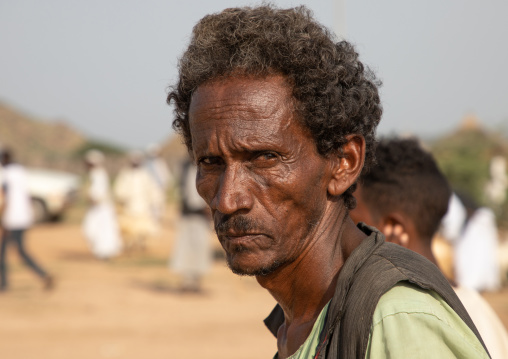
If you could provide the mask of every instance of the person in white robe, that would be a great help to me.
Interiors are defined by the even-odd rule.
[[[155,201],[152,205],[153,216],[158,224],[162,221],[166,208],[166,195],[168,187],[172,177],[171,171],[169,169],[165,160],[161,155],[161,149],[159,145],[153,144],[147,148],[144,166],[154,181],[157,189]]]
[[[109,177],[103,165],[105,157],[100,151],[94,150],[89,150],[85,156],[85,161],[89,171],[89,182],[86,194],[89,201],[90,205],[83,222],[83,231],[92,252],[98,259],[108,259],[121,253],[123,245],[118,226],[115,210],[111,199],[110,190]]]
[[[210,221],[208,213],[208,208],[205,202],[199,195],[196,189],[195,184],[197,169],[198,168],[188,160],[183,167],[182,176],[180,184],[181,192],[181,216],[178,231],[176,237],[176,242],[170,264],[171,269],[181,276],[180,290],[187,292],[201,292],[201,278],[207,274],[211,267],[212,255],[210,240]]]
[[[147,240],[154,237],[158,234],[158,226],[153,215],[153,207],[159,200],[159,193],[157,185],[142,165],[142,157],[140,152],[132,152],[129,156],[129,164],[120,171],[115,181],[114,188],[115,201],[119,204],[119,220],[121,231],[126,242],[127,249],[145,249]]]
[[[452,244],[453,248],[455,281],[460,286],[478,291],[493,291],[500,288],[500,271],[498,257],[498,235],[495,216],[492,210],[486,207],[482,207],[469,211],[456,194],[452,194],[449,203],[448,211],[442,221],[441,232],[442,236]]]

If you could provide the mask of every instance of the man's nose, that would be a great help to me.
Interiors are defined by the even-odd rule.
[[[216,210],[224,214],[233,214],[239,211],[252,209],[253,201],[251,190],[248,184],[248,175],[239,163],[238,165],[228,165],[220,177],[218,189],[211,203],[211,208]]]

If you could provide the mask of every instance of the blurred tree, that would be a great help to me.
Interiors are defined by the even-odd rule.
[[[117,145],[108,142],[95,140],[88,140],[76,150],[73,154],[73,158],[82,158],[86,152],[92,149],[98,150],[102,152],[106,155],[121,156],[125,155],[126,151],[125,149]]]
[[[431,145],[431,149],[441,169],[450,182],[454,190],[469,196],[480,205],[490,205],[485,195],[485,188],[490,176],[489,168],[492,157],[498,155],[508,157],[508,141],[501,131],[490,131],[482,127],[474,116],[467,116],[458,130],[451,134],[442,137],[434,141]],[[505,201],[506,209],[498,208],[497,213],[503,223],[508,224],[508,205]]]

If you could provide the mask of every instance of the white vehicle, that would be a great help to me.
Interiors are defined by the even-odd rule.
[[[41,222],[51,220],[55,220],[61,218],[68,206],[76,196],[80,185],[80,176],[66,172],[43,169],[27,168],[28,184],[32,202],[32,206],[34,211],[35,222]]]

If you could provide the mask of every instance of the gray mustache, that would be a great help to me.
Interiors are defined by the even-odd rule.
[[[245,216],[241,215],[237,215],[233,216],[228,215],[226,216],[222,216],[218,222],[214,224],[215,231],[219,235],[225,234],[230,231],[241,233],[247,233],[252,231],[258,227],[255,221]]]

